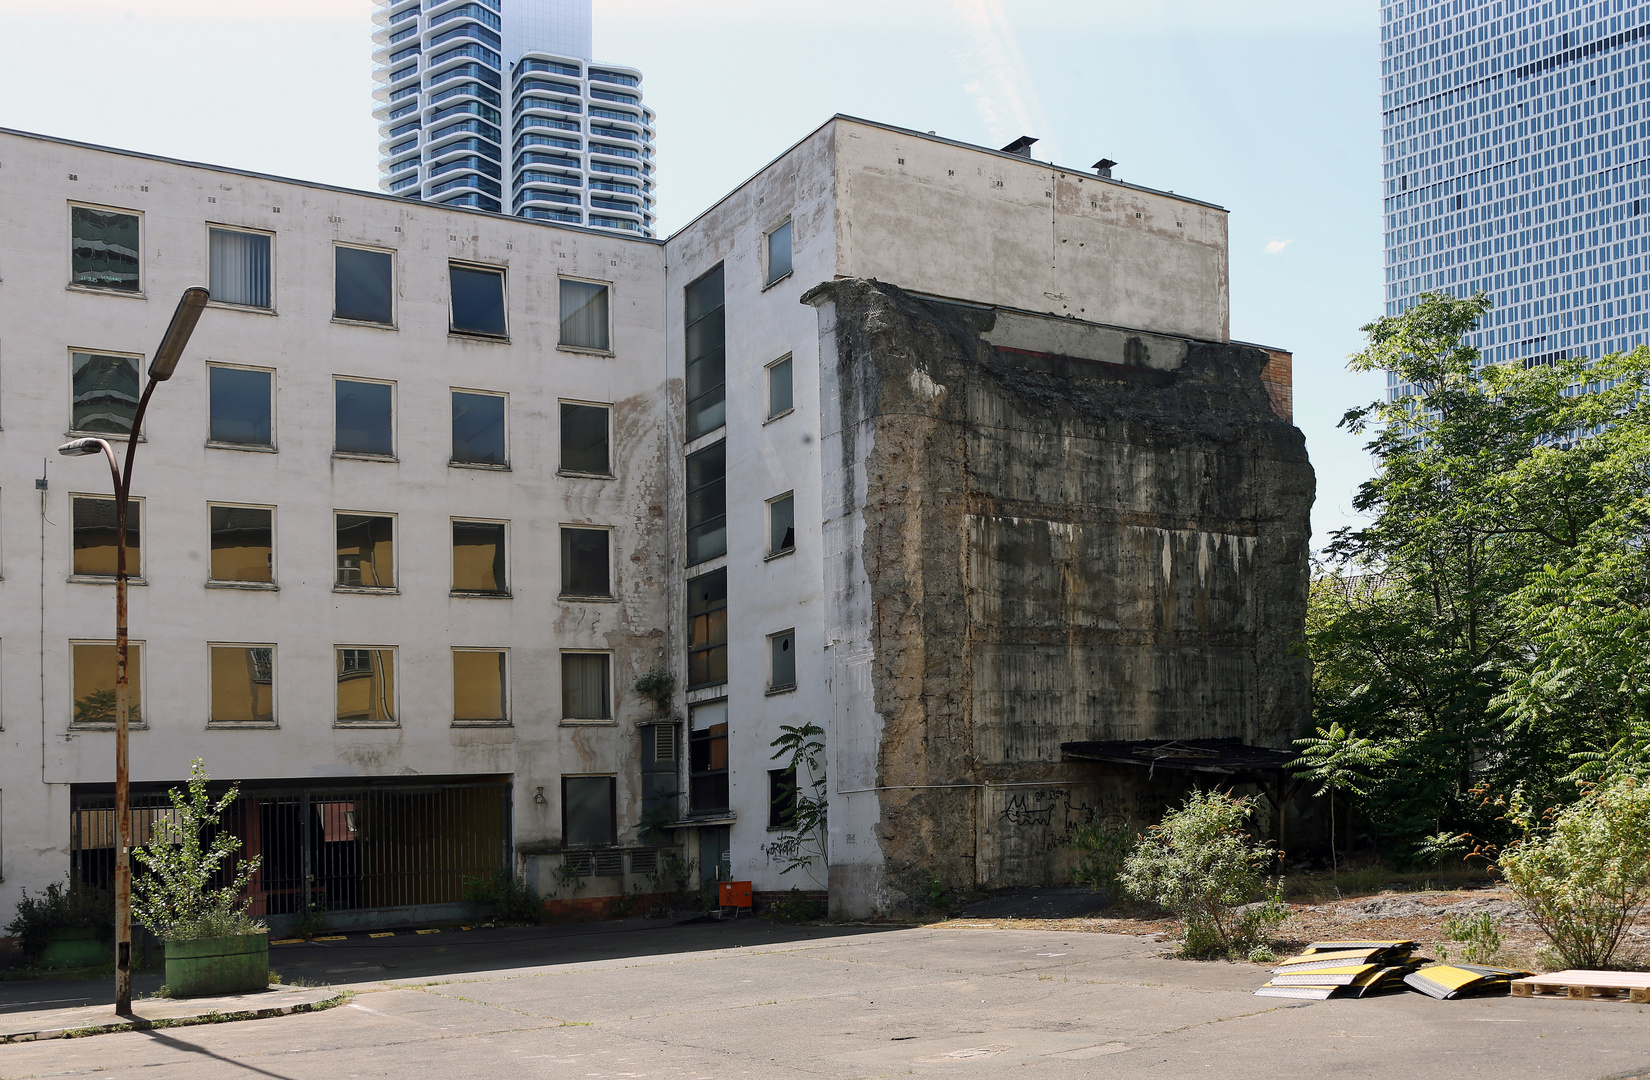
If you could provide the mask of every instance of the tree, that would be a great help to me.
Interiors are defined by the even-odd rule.
[[[826,771],[824,761],[824,730],[810,722],[799,726],[780,725],[782,734],[769,744],[776,749],[771,759],[788,762],[790,814],[786,830],[776,840],[774,846],[786,863],[781,875],[803,868],[818,884],[824,885],[812,869],[816,861],[822,864],[826,861],[828,800]]]
[[[1370,772],[1384,763],[1392,756],[1392,749],[1368,738],[1360,738],[1337,722],[1332,722],[1329,728],[1318,728],[1316,737],[1309,736],[1295,741],[1295,745],[1302,748],[1301,754],[1289,767],[1304,774],[1306,779],[1319,785],[1314,796],[1329,796],[1332,874],[1338,873],[1334,843],[1335,829],[1334,809],[1336,793],[1346,792],[1358,797],[1366,797],[1374,784]]]

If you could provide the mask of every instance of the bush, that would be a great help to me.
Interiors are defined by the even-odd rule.
[[[1522,834],[1502,848],[1494,865],[1567,968],[1600,969],[1610,964],[1639,906],[1650,899],[1650,784],[1628,775],[1589,788],[1575,804],[1539,815],[1516,793],[1505,803],[1510,821]]]
[[[166,942],[265,933],[268,927],[248,917],[250,880],[262,862],[259,856],[233,861],[242,844],[239,838],[218,826],[223,813],[239,796],[238,787],[232,787],[214,804],[207,791],[209,778],[202,759],[193,759],[186,793],[169,789],[170,811],[157,816],[151,841],[133,848],[133,858],[145,873],[134,874],[132,916]]]
[[[800,923],[816,920],[824,914],[819,904],[807,896],[796,885],[792,887],[786,896],[768,905],[765,913],[767,917],[775,921],[787,923]]]
[[[39,957],[54,931],[69,929],[95,929],[103,936],[112,938],[114,930],[114,907],[112,893],[89,886],[67,887],[62,883],[52,882],[40,896],[32,896],[24,889],[13,920],[5,926],[6,934],[18,937],[21,950],[31,960]]]
[[[491,905],[491,919],[497,924],[524,925],[540,925],[544,916],[544,903],[537,891],[524,880],[502,871],[484,877],[466,877],[463,881],[463,898],[467,901]]]
[[[1073,874],[1074,882],[1096,890],[1115,890],[1118,886],[1118,876],[1138,836],[1126,821],[1110,824],[1091,822],[1077,828],[1072,834],[1071,845],[1077,855],[1077,866]]]
[[[1462,959],[1469,964],[1492,965],[1502,951],[1503,939],[1494,919],[1488,912],[1482,912],[1477,915],[1465,917],[1453,915],[1446,917],[1441,927],[1443,935],[1451,941],[1463,943]],[[1440,948],[1440,959],[1447,962],[1449,956]]]
[[[1162,906],[1184,920],[1186,936],[1181,954],[1189,958],[1239,958],[1265,942],[1265,931],[1288,915],[1281,898],[1281,883],[1274,884],[1271,896],[1252,904],[1265,885],[1264,871],[1274,856],[1270,846],[1255,843],[1244,827],[1254,808],[1254,799],[1212,792],[1193,792],[1181,807],[1168,813],[1136,845],[1124,861],[1118,882],[1130,896]]]

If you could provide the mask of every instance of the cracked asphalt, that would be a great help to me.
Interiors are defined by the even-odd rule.
[[[1366,1000],[1294,1002],[1252,996],[1266,973],[1256,966],[1176,961],[1157,955],[1165,946],[1135,937],[1039,930],[774,926],[763,922],[667,926],[639,921],[577,928],[503,930],[277,947],[271,960],[287,979],[349,986],[358,992],[350,1003],[328,1011],[273,1019],[0,1047],[0,1076],[268,1080],[440,1077],[846,1078],[916,1075],[994,1075],[1011,1067],[1016,1077],[1394,1077],[1437,1073],[1515,1080],[1650,1077],[1650,1007],[1611,1002],[1497,998],[1442,1002],[1411,993]],[[8,984],[0,1008],[24,1008],[29,992],[64,1001],[103,992],[99,985]]]

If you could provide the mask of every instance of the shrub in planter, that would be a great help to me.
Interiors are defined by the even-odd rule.
[[[489,906],[492,921],[499,925],[539,925],[544,921],[545,911],[544,902],[535,889],[524,880],[504,871],[499,871],[489,876],[463,878],[463,897],[466,901]]]
[[[242,844],[238,837],[218,827],[223,814],[239,796],[234,787],[214,803],[207,791],[209,778],[202,760],[193,760],[187,792],[170,789],[171,812],[158,816],[150,842],[134,848],[134,858],[144,872],[134,875],[133,915],[166,943],[166,984],[173,996],[196,996],[260,990],[268,985],[268,927],[246,916],[251,903],[248,887],[261,861],[259,857],[233,861]]]
[[[96,965],[112,960],[111,944],[114,925],[113,896],[106,891],[83,885],[77,886],[54,882],[40,895],[32,896],[24,889],[13,920],[5,927],[7,933],[19,939],[21,951],[29,961],[44,967],[72,967]]]

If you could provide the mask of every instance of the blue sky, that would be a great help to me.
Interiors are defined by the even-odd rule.
[[[647,102],[659,114],[660,220],[666,232],[682,224],[833,113],[843,112],[993,146],[1025,133],[1042,138],[1035,153],[1077,168],[1110,156],[1121,178],[1215,202],[1230,210],[1233,336],[1294,351],[1296,422],[1305,432],[1318,477],[1314,546],[1352,518],[1350,498],[1370,468],[1359,442],[1334,426],[1347,407],[1380,395],[1381,377],[1347,373],[1344,360],[1363,340],[1358,328],[1381,313],[1377,3],[1370,0],[837,0],[829,5],[769,0],[595,0],[597,56],[643,69]],[[370,112],[370,4],[365,0],[75,0],[59,4],[0,0],[0,125],[357,188],[375,186],[377,138]]]

